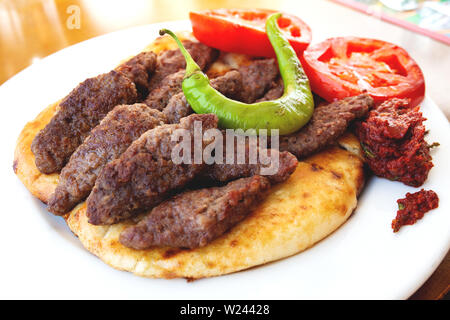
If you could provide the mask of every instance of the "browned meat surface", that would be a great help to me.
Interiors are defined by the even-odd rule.
[[[260,60],[255,60],[247,66],[239,67],[239,72],[241,73],[243,84],[243,89],[239,100],[240,100],[246,103],[252,103],[263,96],[266,91],[270,89],[280,73],[275,59],[262,59]]]
[[[263,96],[264,92],[268,90],[267,94],[269,99],[275,95],[280,90],[276,88],[276,80],[278,73],[278,67],[274,59],[264,59],[260,60],[255,60],[248,65],[228,72],[224,75],[211,79],[211,85],[217,90],[226,96],[232,99],[239,100],[249,103],[255,102],[255,100]],[[179,93],[172,95],[163,111],[168,119],[169,123],[177,123],[182,118],[194,112],[180,89]],[[161,89],[156,89],[151,92],[149,96],[154,92],[157,97],[162,91],[163,96],[166,89],[162,85]],[[276,89],[269,94],[271,87]],[[167,90],[172,92],[176,90],[167,88]]]
[[[159,86],[152,90],[145,100],[144,103],[150,107],[159,110],[163,110],[169,101],[171,97],[181,92],[183,87],[181,87],[185,72],[185,70],[181,70],[165,77],[161,82]]]
[[[229,98],[249,103],[253,103],[257,99],[262,97],[268,89],[266,100],[268,100],[275,96],[279,91],[276,85],[276,81],[278,74],[278,67],[274,59],[263,59],[261,60],[255,60],[248,65],[228,72],[224,75],[211,79],[211,85],[217,90]],[[182,118],[193,112],[182,91],[177,94],[173,95],[167,104],[163,111],[168,119],[169,123],[177,123]]]
[[[265,93],[263,97],[255,101],[258,102],[275,100],[279,98],[283,95],[284,91],[284,86],[281,77],[274,82],[273,82],[269,90]]]
[[[112,161],[105,166],[97,180],[93,189],[87,200],[87,214],[90,223],[97,225],[113,224],[130,217],[137,212],[155,206],[170,196],[171,192],[182,188],[191,181],[205,169],[206,164],[201,161],[197,164],[194,160],[191,164],[183,162],[179,164],[174,163],[172,159],[172,151],[176,152],[180,150],[185,143],[173,139],[172,134],[178,129],[186,129],[193,138],[195,123],[199,124],[204,133],[208,129],[217,128],[217,116],[210,114],[194,114],[181,120],[180,124],[165,125],[159,126],[146,132],[138,139],[117,159]],[[191,138],[190,154],[183,154],[193,159],[195,149],[193,145],[194,139]],[[203,147],[211,142],[210,140],[202,139]]]
[[[149,81],[151,76],[155,69],[156,65],[157,57],[155,53],[151,52],[142,52],[119,66],[115,70],[122,73],[131,80],[135,84],[141,101],[148,93]]]
[[[353,120],[361,118],[367,114],[369,109],[373,107],[373,100],[368,94],[362,94],[357,96],[346,98],[327,105],[322,105],[315,108],[312,118],[308,124],[296,133],[280,137],[280,151],[288,151],[300,158],[305,157],[335,142],[337,138],[343,134]]]
[[[211,80],[211,85],[217,90],[229,98],[234,99],[241,94],[242,86],[242,79],[240,73],[237,71],[228,71],[225,75],[215,78]],[[193,112],[193,111],[186,99],[183,92],[180,92],[172,97],[167,105],[163,111],[167,118],[169,123],[178,123],[180,119],[187,116]]]
[[[105,165],[111,161],[119,157],[129,146],[132,142],[141,136],[144,132],[164,123],[166,120],[164,115],[157,110],[151,109],[144,104],[136,104],[132,105],[121,105],[117,106],[103,119],[99,125],[94,128],[89,136],[78,148],[72,155],[66,166],[62,169],[58,185],[48,204],[48,209],[55,214],[60,215],[67,213],[77,204],[88,196],[92,189],[98,176]]]
[[[66,163],[71,155],[89,134],[92,128],[96,126],[105,115],[117,105],[135,103],[137,99],[137,92],[134,83],[128,78],[121,73],[116,71],[112,71],[93,78],[87,79],[77,86],[60,104],[60,109],[51,120],[47,126],[37,134],[32,143],[31,149],[35,157],[35,162],[38,169],[43,173],[47,174],[60,171]]]
[[[180,92],[172,97],[167,105],[164,109],[163,112],[168,120],[168,123],[173,123],[171,124],[179,123],[181,119],[193,113],[193,111],[191,107],[187,101],[183,92]]]
[[[166,246],[192,248],[204,246],[224,233],[246,217],[255,205],[262,200],[270,186],[270,181],[261,176],[253,176],[253,177],[236,180],[223,187],[216,187],[184,192],[157,206],[136,225],[127,228],[121,234],[119,240],[125,246],[136,249],[145,249],[155,246]]]
[[[227,97],[231,99],[237,99],[240,95],[243,89],[242,84],[242,76],[237,70],[232,70],[221,76],[211,79],[211,86],[220,92]]]
[[[239,161],[237,156],[238,148],[234,147],[234,163],[225,163],[226,159],[226,144],[223,148],[224,156],[223,155],[224,163],[221,164],[215,163],[209,166],[205,174],[207,179],[219,182],[225,182],[244,177],[249,177],[255,175],[261,175],[264,173],[263,168],[269,169],[271,163],[263,164],[260,157],[256,157],[255,161],[252,164],[249,160],[249,146],[247,141],[244,151],[245,157],[244,161]],[[279,183],[288,179],[291,174],[295,171],[298,163],[297,158],[289,152],[279,152],[274,149],[264,149],[258,147],[258,152],[260,155],[263,151],[267,157],[273,157],[278,163],[278,169],[273,174],[263,175],[273,183]]]
[[[154,74],[150,82],[149,89],[150,92],[160,86],[161,82],[165,77],[178,71],[186,67],[185,59],[180,50],[178,48],[173,50],[167,50],[158,55],[156,69]],[[201,43],[189,41],[184,41],[183,44],[192,57],[201,68],[204,69],[214,61],[218,56],[219,52],[215,49],[209,47]]]

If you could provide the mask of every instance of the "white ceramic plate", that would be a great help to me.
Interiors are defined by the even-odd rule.
[[[138,52],[156,37],[159,29],[164,26],[176,30],[190,29],[189,22],[181,21],[133,28],[92,39],[60,51],[34,64],[8,81],[0,87],[0,102],[2,106],[1,137],[1,148],[3,155],[0,160],[1,179],[0,268],[0,298],[64,298],[197,299],[351,299],[402,299],[408,297],[425,282],[442,260],[450,246],[450,214],[449,194],[450,132],[449,123],[435,104],[428,98],[422,103],[422,110],[428,120],[426,124],[430,130],[428,142],[438,141],[442,146],[432,151],[435,166],[423,188],[435,190],[441,198],[439,208],[429,213],[415,225],[402,228],[396,235],[392,232],[390,224],[397,211],[396,199],[418,190],[399,183],[377,178],[370,179],[360,199],[358,208],[344,225],[331,235],[305,252],[283,260],[234,274],[191,282],[181,279],[169,280],[147,279],[113,269],[85,250],[61,218],[51,215],[40,201],[32,197],[13,173],[12,166],[16,139],[26,122],[33,119],[44,107],[64,96],[77,84],[87,78],[110,70],[121,60]]]

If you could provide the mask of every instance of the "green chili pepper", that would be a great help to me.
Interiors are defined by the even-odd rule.
[[[259,133],[259,129],[267,129],[269,135],[271,129],[279,129],[279,135],[289,134],[295,132],[305,125],[311,118],[314,108],[314,102],[309,83],[300,62],[291,46],[282,34],[276,23],[281,14],[277,13],[270,15],[266,22],[266,31],[276,54],[280,71],[284,84],[284,94],[278,100],[247,104],[227,98],[211,86],[208,78],[201,70],[173,32],[166,29],[160,30],[161,35],[167,33],[173,37],[177,43],[186,60],[186,71],[182,87],[185,96],[195,113],[213,113],[218,116],[220,126],[233,129],[256,129]]]

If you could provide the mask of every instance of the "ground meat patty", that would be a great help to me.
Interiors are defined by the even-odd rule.
[[[221,76],[211,79],[211,86],[220,92],[227,97],[231,99],[237,99],[240,95],[243,89],[242,84],[242,76],[237,70],[232,70]]]
[[[228,72],[224,75],[218,77],[211,80],[211,85],[217,90],[226,96],[232,99],[236,98],[241,94],[242,88],[242,80],[241,76],[239,72],[234,70]],[[183,92],[180,92],[172,97],[167,105],[163,111],[167,118],[169,123],[178,123],[180,119],[187,116],[193,112],[193,111],[186,99]]]
[[[243,177],[248,177],[261,174],[261,170],[264,166],[259,162],[255,164],[214,164],[209,167],[207,173],[207,177],[213,181],[224,182]],[[267,175],[264,176],[273,183],[279,183],[288,179],[290,175],[294,172],[297,166],[298,162],[295,156],[288,152],[279,152],[273,149],[268,149],[269,154],[278,153],[279,165],[278,169],[275,174]]]
[[[91,191],[99,174],[104,166],[111,161],[119,157],[129,146],[132,142],[141,136],[144,132],[164,123],[166,120],[164,115],[157,110],[151,109],[144,104],[135,104],[133,105],[121,105],[117,106],[103,119],[99,125],[94,128],[89,136],[78,148],[72,155],[66,166],[62,169],[58,185],[55,191],[51,197],[48,204],[48,209],[55,214],[60,215],[64,214],[71,210],[76,204],[86,198]]]
[[[142,52],[119,66],[114,70],[121,72],[133,82],[135,83],[141,101],[148,93],[149,81],[151,76],[155,69],[156,65],[157,57],[155,53],[151,52]]]
[[[250,160],[250,150],[251,146],[248,137],[245,137],[245,140],[240,142],[234,138],[234,146],[233,150],[227,153],[227,140],[224,136],[222,163],[215,162],[209,166],[205,174],[205,179],[218,182],[227,182],[238,178],[247,177],[255,175],[261,175],[265,173],[263,170],[264,168],[268,169],[272,163],[262,163],[263,155],[269,160],[269,157],[279,162],[277,166],[273,163],[275,173],[269,175],[263,175],[273,183],[279,183],[288,179],[290,175],[294,172],[297,166],[298,162],[296,157],[287,151],[279,152],[274,149],[268,149],[257,146],[255,141],[256,152],[254,154],[254,159]],[[243,158],[239,159],[238,153],[244,154]],[[232,155],[232,159],[230,161],[230,155]],[[232,146],[229,142],[228,146]],[[216,153],[213,157],[217,157]]]
[[[229,98],[242,101],[248,103],[253,103],[256,99],[261,98],[265,91],[275,86],[275,80],[278,75],[278,67],[274,59],[253,60],[249,65],[239,68],[239,70],[233,70],[228,72],[224,75],[211,79],[211,85],[217,90]],[[168,119],[169,123],[177,123],[182,118],[193,112],[182,91],[172,97],[163,111]],[[269,98],[274,96],[279,90],[278,88],[277,91],[270,94]]]
[[[179,49],[175,49],[173,50],[167,50],[158,55],[157,60],[156,70],[150,82],[149,89],[150,92],[160,86],[160,84],[165,77],[187,67],[184,57]],[[209,65],[217,58],[219,54],[218,50],[209,47],[199,42],[184,41],[183,44],[192,57],[194,59],[201,69],[205,69]]]
[[[135,103],[137,99],[137,92],[134,83],[128,78],[121,73],[116,71],[112,71],[93,78],[87,79],[77,86],[59,105],[60,109],[43,130],[37,134],[32,143],[31,149],[35,157],[35,162],[38,169],[43,173],[49,174],[61,170],[68,160],[71,155],[87,136],[93,127],[97,125],[104,116],[117,105]]]
[[[243,90],[239,99],[241,101],[247,103],[252,103],[263,96],[265,92],[271,88],[279,73],[278,65],[274,59],[253,60],[249,65],[239,68],[239,71],[242,77],[243,85]]]
[[[164,109],[163,112],[168,120],[168,123],[174,124],[179,123],[181,119],[193,113],[193,111],[191,107],[187,101],[183,92],[180,92],[172,97],[167,105]]]
[[[329,104],[316,107],[313,114],[312,118],[308,124],[297,132],[292,134],[280,137],[280,151],[288,151],[300,158],[305,157],[335,142],[337,138],[345,132],[351,121],[365,116],[373,105],[373,100],[368,94],[362,94],[357,96],[346,98]]]
[[[263,97],[255,101],[258,102],[275,100],[279,98],[283,95],[284,91],[284,86],[281,77],[274,82],[273,82],[269,90],[265,93]]]
[[[163,79],[158,87],[151,91],[145,100],[144,103],[150,107],[162,111],[167,104],[172,96],[176,95],[182,91],[182,82],[185,74],[185,70],[181,70],[167,76]]]
[[[114,160],[105,166],[97,180],[93,189],[87,200],[87,215],[91,224],[100,225],[113,224],[130,217],[137,212],[153,207],[167,198],[173,190],[182,188],[203,171],[206,165],[201,161],[197,165],[194,158],[194,130],[196,123],[201,122],[200,126],[203,131],[217,127],[217,116],[210,114],[195,114],[181,120],[180,124],[162,125],[146,132],[129,147],[118,159]],[[185,129],[191,135],[191,149],[189,154],[183,152],[183,156],[188,156],[193,162],[176,164],[172,159],[172,151],[177,152],[187,143],[174,139],[173,133],[178,129]],[[211,142],[210,140],[202,139],[203,147]]]
[[[261,176],[253,176],[253,177],[236,180],[223,187],[216,187],[184,192],[163,203],[156,207],[136,225],[127,228],[121,234],[119,240],[125,246],[136,249],[145,249],[155,246],[166,246],[192,248],[204,246],[224,233],[246,217],[254,206],[263,198],[270,186],[269,180]]]

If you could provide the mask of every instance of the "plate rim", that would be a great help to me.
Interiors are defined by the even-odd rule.
[[[173,21],[167,21],[131,27],[115,31],[94,37],[80,42],[62,49],[43,58],[37,64],[44,64],[51,60],[56,56],[62,55],[66,52],[70,52],[75,47],[85,46],[98,41],[107,37],[117,37],[117,34],[134,32],[137,29],[155,28],[160,25],[166,25],[164,26],[175,24],[179,26],[185,24],[190,20],[177,20]],[[433,263],[434,266],[429,269],[422,278],[422,281],[415,282],[416,284],[404,289],[402,294],[398,293],[396,297],[403,298],[407,298],[414,293],[417,289],[421,287],[434,272],[445,257],[450,248],[450,241],[447,246],[446,250],[441,250],[441,253],[437,259],[439,261]],[[32,72],[37,67],[34,65],[30,65],[7,80],[0,86],[0,94],[8,90],[10,86],[14,87],[14,82],[20,82],[22,77],[26,77],[28,73]],[[447,119],[444,113],[434,101],[430,97],[426,95],[424,101],[421,103],[431,107],[432,110],[438,114],[439,118]],[[345,222],[344,225],[337,229],[335,232],[341,229],[348,222]],[[327,239],[329,236],[324,239],[321,242]],[[240,273],[245,273],[245,270]],[[24,113],[28,115],[30,113]],[[289,257],[284,259],[290,259]]]

